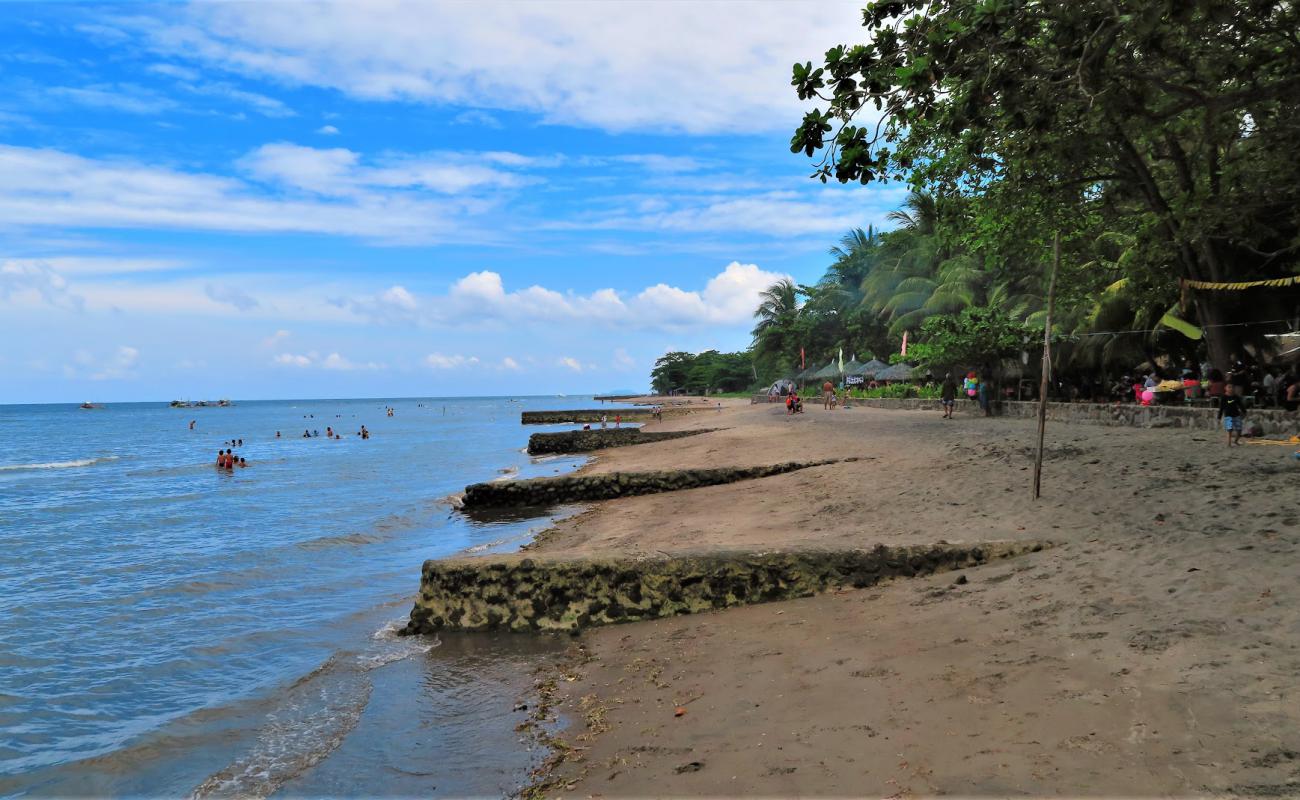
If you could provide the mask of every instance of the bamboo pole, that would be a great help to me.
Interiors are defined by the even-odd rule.
[[[1055,284],[1060,260],[1060,235],[1059,230],[1054,234],[1053,247],[1053,260],[1048,292],[1044,339],[1044,345],[1038,416],[1038,446],[1035,460],[1033,490],[1033,499],[1039,499],[1041,492],[1041,475],[1044,446],[1048,390],[1051,371],[1051,339]]]

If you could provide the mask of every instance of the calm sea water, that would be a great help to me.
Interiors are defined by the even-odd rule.
[[[529,431],[518,423],[521,410],[586,406],[591,398],[248,401],[229,408],[171,409],[162,404],[115,404],[98,411],[63,405],[0,407],[0,794],[156,796],[498,795],[520,784],[532,757],[512,729],[523,716],[512,707],[532,668],[563,644],[527,636],[396,637],[392,631],[406,619],[423,560],[469,550],[514,549],[548,519],[469,523],[441,501],[467,484],[504,475],[537,476],[570,470],[576,459],[533,460],[522,452]],[[213,467],[218,449],[233,437],[250,466],[227,474]],[[327,425],[345,434],[342,442],[323,438]],[[365,441],[354,435],[363,423],[373,434]],[[302,439],[303,429],[320,430],[320,438]]]

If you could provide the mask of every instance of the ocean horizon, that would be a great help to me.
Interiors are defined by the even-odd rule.
[[[512,709],[530,671],[557,650],[556,642],[520,636],[399,637],[425,560],[460,553],[516,550],[554,517],[472,522],[453,511],[445,499],[473,481],[560,474],[584,463],[580,458],[530,458],[524,450],[529,432],[565,426],[522,428],[519,413],[592,403],[592,397],[521,396],[501,397],[236,400],[231,407],[172,408],[165,402],[109,403],[95,410],[72,404],[0,405],[0,434],[8,446],[0,461],[0,572],[7,623],[0,637],[0,795],[66,795],[501,794],[521,785],[535,756],[513,728],[523,718]],[[217,451],[230,448],[250,466],[229,471],[215,468]],[[474,755],[476,770],[458,769],[457,754]]]

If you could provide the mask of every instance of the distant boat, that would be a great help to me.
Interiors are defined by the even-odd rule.
[[[97,409],[103,409],[103,405],[96,404],[86,401],[81,404],[80,407],[82,409],[92,410]]]
[[[229,399],[223,399],[216,401],[200,401],[174,400],[169,403],[171,408],[191,408],[214,407],[231,407],[235,404]]]

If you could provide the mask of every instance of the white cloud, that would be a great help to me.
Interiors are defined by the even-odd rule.
[[[243,90],[224,82],[207,82],[209,83],[179,84],[180,88],[193,94],[221,98],[243,105],[249,106],[255,112],[270,118],[284,118],[296,116],[296,113],[280,100],[257,93]]]
[[[205,295],[215,302],[232,306],[240,311],[249,311],[260,306],[259,301],[242,290],[230,285],[208,283],[204,289]]]
[[[636,361],[628,353],[625,348],[617,348],[614,353],[613,364],[615,368],[621,371],[625,371],[635,367]]]
[[[151,115],[175,109],[179,105],[173,100],[148,89],[131,84],[97,84],[83,87],[50,87],[44,90],[45,96],[56,101],[65,102],[96,109],[104,109],[132,114]]]
[[[340,132],[338,128],[332,125],[324,125],[316,130],[316,133],[323,135],[336,135]]]
[[[571,357],[562,357],[557,360],[557,365],[567,368],[575,372],[583,372],[583,365],[578,360]]]
[[[74,355],[75,366],[65,364],[63,372],[69,378],[88,377],[92,381],[121,380],[135,377],[140,354],[138,348],[122,345],[116,348],[111,355],[101,358],[84,349],[77,351]]]
[[[493,154],[468,155],[451,153],[389,156],[373,166],[362,165],[360,154],[344,148],[320,149],[285,143],[265,144],[240,160],[240,165],[256,179],[325,196],[354,196],[367,191],[403,189],[430,191],[442,194],[458,194],[481,188],[513,188],[533,183],[529,177],[473,163]]]
[[[793,129],[801,110],[790,83],[790,64],[819,58],[830,46],[859,38],[861,2],[841,2],[804,5],[775,2],[719,3],[499,3],[488,14],[480,4],[399,1],[382,4],[334,3],[194,4],[169,21],[139,18],[124,23],[145,34],[150,46],[177,59],[195,59],[217,68],[288,83],[334,88],[356,98],[484,106],[540,113],[547,122],[598,127],[609,130],[676,130],[697,133]]]
[[[70,290],[66,279],[46,261],[30,259],[0,259],[0,302],[35,303],[64,308],[79,309],[84,307],[84,298]]]
[[[479,358],[472,356],[467,357],[459,354],[447,356],[440,353],[433,353],[426,356],[425,361],[426,365],[433,369],[458,369],[479,364]]]
[[[502,359],[501,366],[503,369],[511,371],[519,371],[521,368],[518,362],[514,359],[508,356]]]
[[[262,341],[262,348],[270,348],[275,346],[280,342],[288,338],[291,334],[289,330],[280,329]]]
[[[747,324],[759,302],[759,294],[770,285],[789,276],[733,261],[706,283],[702,290],[689,290],[661,283],[626,297],[611,288],[602,288],[585,295],[570,291],[562,292],[538,285],[509,291],[499,273],[488,270],[471,273],[454,282],[446,295],[419,296],[398,285],[373,295],[362,295],[331,302],[372,323],[406,322],[428,325],[457,325],[489,323],[527,324],[537,322],[576,323],[651,328],[740,324]]]
[[[10,225],[239,231],[256,233],[295,232],[364,237],[388,243],[420,243],[438,241],[482,241],[466,221],[472,206],[457,199],[436,199],[418,191],[404,191],[403,186],[422,187],[424,179],[399,180],[388,167],[367,188],[345,173],[353,156],[346,151],[315,151],[303,147],[296,162],[282,151],[273,163],[280,179],[326,197],[268,198],[260,189],[236,178],[150,166],[122,159],[93,159],[54,150],[0,145],[0,217]],[[272,169],[271,162],[262,161],[263,168]]]
[[[317,352],[313,351],[306,354],[280,353],[272,359],[272,364],[300,368],[317,368],[336,371],[379,370],[386,369],[386,364],[371,362],[358,363],[352,361],[336,352],[332,352],[322,358]]]
[[[472,109],[461,113],[452,119],[453,124],[464,125],[471,125],[493,129],[501,129],[504,125],[494,116],[484,111],[475,109]]]
[[[313,363],[313,357],[299,354],[283,353],[274,357],[272,361],[276,364],[283,365],[301,367],[310,367]]]

